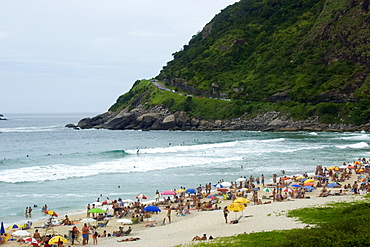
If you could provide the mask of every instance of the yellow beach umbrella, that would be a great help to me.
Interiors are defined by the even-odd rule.
[[[183,189],[179,189],[175,191],[177,192],[175,193],[183,193],[187,191]]]
[[[55,236],[51,238],[48,243],[51,244],[58,244],[60,242],[67,243],[68,241],[67,239],[61,236]]]
[[[313,179],[308,179],[304,181],[304,183],[315,182],[315,180]]]
[[[250,200],[249,200],[245,198],[238,198],[234,200],[234,203],[242,203],[243,204],[250,203]]]
[[[243,204],[239,203],[233,203],[227,206],[227,208],[231,211],[235,212],[239,212],[245,209],[245,206]]]

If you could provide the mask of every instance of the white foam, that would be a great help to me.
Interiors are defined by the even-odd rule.
[[[0,128],[0,132],[35,132],[40,132],[55,131],[57,127],[58,128],[60,127],[58,126],[44,126],[40,127],[25,127],[7,128]]]
[[[340,145],[336,146],[337,148],[344,149],[348,148],[357,149],[362,149],[367,148],[370,146],[365,142],[361,142],[353,144]]]

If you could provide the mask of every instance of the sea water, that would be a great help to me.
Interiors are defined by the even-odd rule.
[[[6,114],[7,121],[0,121],[0,221],[4,221],[6,225],[29,221],[43,220],[47,218],[41,211],[41,207],[45,204],[60,215],[85,211],[87,204],[100,200],[121,198],[135,200],[136,195],[145,194],[153,201],[156,189],[160,191],[178,189],[182,187],[195,188],[206,183],[216,184],[221,179],[231,182],[242,176],[260,176],[264,174],[267,182],[275,174],[282,175],[282,169],[288,175],[302,174],[304,172],[312,173],[318,164],[325,167],[341,165],[345,162],[352,162],[360,158],[369,158],[369,147],[370,137],[369,133],[281,132],[218,131],[159,131],[105,130],[101,129],[77,130],[63,127],[69,123],[76,123],[82,118],[96,114]],[[33,207],[32,218],[26,218],[24,214],[26,207]]]

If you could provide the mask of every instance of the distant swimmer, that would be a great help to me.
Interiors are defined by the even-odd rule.
[[[243,165],[241,165],[241,169],[243,169]]]
[[[137,154],[138,154],[140,150],[138,148],[137,150]]]

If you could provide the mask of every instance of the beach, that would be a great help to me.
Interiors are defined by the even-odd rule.
[[[305,193],[304,197],[300,198],[290,197],[281,201],[274,200],[271,196],[272,192],[264,188],[274,188],[276,184],[263,185],[256,186],[258,188],[258,198],[262,204],[255,204],[252,200],[251,193],[245,193],[244,196],[251,201],[242,212],[230,212],[228,215],[228,222],[226,224],[222,209],[234,202],[231,200],[226,200],[221,196],[216,197],[221,199],[214,206],[220,209],[207,211],[197,210],[190,206],[189,214],[179,214],[178,217],[173,209],[171,213],[172,223],[168,222],[166,205],[158,205],[161,210],[158,214],[153,213],[151,217],[137,224],[125,225],[115,222],[119,219],[115,217],[110,218],[109,223],[104,227],[97,227],[98,234],[102,234],[105,229],[108,234],[118,230],[121,225],[126,231],[130,225],[132,232],[127,236],[98,237],[98,245],[93,244],[91,236],[89,242],[86,246],[122,246],[128,245],[133,246],[173,246],[181,244],[188,245],[193,243],[192,240],[194,236],[201,236],[205,233],[208,237],[212,236],[213,238],[237,235],[242,233],[248,234],[254,232],[301,228],[307,226],[295,219],[286,217],[286,211],[304,207],[318,206],[333,202],[346,202],[354,200],[360,200],[364,197],[359,193],[355,195],[350,188],[343,189],[343,185],[361,183],[367,176],[366,170],[357,174],[353,170],[352,174],[344,173],[347,174],[345,181],[339,183],[337,188],[326,188],[330,190],[329,196],[319,197],[325,187],[320,187]],[[68,235],[68,231],[72,229],[72,225],[66,226],[55,226],[47,229],[38,227],[45,223],[43,222],[35,222],[29,232],[33,235],[35,229],[39,229],[40,235],[51,234]],[[300,183],[304,185],[302,180],[312,179],[317,180],[313,174],[303,179],[294,177],[294,181],[290,182],[293,179],[287,179],[284,188],[293,188],[292,185]],[[84,214],[68,215],[80,231],[84,223],[78,222],[87,216],[85,212]],[[336,172],[333,167],[328,183],[338,174],[342,174],[343,168]],[[116,241],[128,238],[140,238],[135,241],[116,242]],[[10,240],[5,246],[18,246],[21,244]],[[218,191],[214,185],[210,194],[221,194],[225,192]],[[212,199],[205,197],[200,200],[207,203]],[[240,219],[236,225],[229,222],[238,218]],[[191,201],[191,197],[185,197],[184,201]],[[179,203],[171,203],[171,207],[175,207]],[[74,244],[82,247],[81,242]],[[70,241],[64,246],[71,246]],[[279,180],[285,177],[282,173]],[[64,219],[63,215],[56,219]],[[113,209],[108,210],[113,215]],[[339,195],[339,191],[346,194]],[[166,217],[165,225],[162,223]],[[6,231],[11,234],[11,229]],[[93,226],[97,223],[89,223]],[[229,188],[229,192],[234,189]]]

